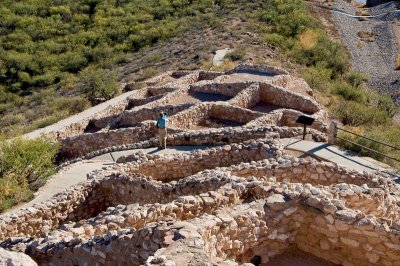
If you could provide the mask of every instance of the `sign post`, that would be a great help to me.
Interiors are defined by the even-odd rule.
[[[307,126],[311,126],[315,120],[314,118],[302,115],[300,115],[296,121],[298,123],[303,124],[304,128],[303,129],[303,140],[305,140],[306,132],[306,130]]]

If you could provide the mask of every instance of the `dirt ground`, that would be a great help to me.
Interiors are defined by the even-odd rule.
[[[337,264],[334,264],[319,258],[308,253],[302,251],[298,249],[291,249],[281,254],[276,256],[269,261],[266,265],[271,266],[334,266]]]
[[[190,92],[186,94],[183,94],[169,101],[169,104],[174,104],[195,103],[206,102],[225,101],[231,99],[231,97],[226,96],[218,94],[205,93],[197,92]]]
[[[280,107],[275,105],[269,104],[259,103],[257,104],[250,109],[258,112],[269,113],[273,111],[282,108]]]

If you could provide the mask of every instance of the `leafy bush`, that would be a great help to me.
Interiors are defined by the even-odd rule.
[[[365,93],[362,89],[354,87],[348,83],[341,81],[343,82],[338,82],[334,83],[333,88],[333,93],[340,95],[345,99],[349,101],[354,101],[360,103],[361,103],[365,102],[367,97]]]
[[[309,84],[311,88],[324,93],[329,93],[331,89],[331,76],[332,71],[326,68],[317,66],[315,67],[308,67],[303,75],[303,77],[308,84]]]
[[[273,31],[287,38],[294,38],[309,28],[315,28],[317,24],[316,20],[312,19],[303,0],[288,0],[284,1],[278,0],[267,1],[266,7],[260,17],[261,21],[266,22],[274,26]]]
[[[400,145],[400,129],[398,126],[389,124],[382,126],[372,126],[367,129],[361,128],[350,128],[350,130],[359,134],[378,141],[391,144],[391,145],[399,147]],[[395,158],[400,158],[400,151],[395,150],[389,147],[375,142],[369,141],[363,138],[347,133],[340,131],[339,134],[340,137],[350,140],[355,143],[359,144],[384,154],[391,156]],[[400,168],[400,163],[394,160],[385,157],[376,153],[360,147],[360,146],[339,140],[339,144],[347,149],[354,151],[363,155],[371,157],[377,159],[394,166]]]
[[[225,58],[231,61],[241,61],[245,59],[246,53],[245,49],[241,48],[237,49],[236,49],[230,52],[225,55]]]
[[[77,85],[80,92],[94,105],[98,100],[107,100],[112,98],[120,93],[120,88],[117,82],[115,75],[103,69],[91,67],[89,67],[81,72],[79,80]]]
[[[354,126],[362,126],[360,125],[368,126],[379,125],[387,123],[389,119],[388,115],[382,110],[376,107],[370,106],[363,104],[351,101],[343,101],[336,106],[335,111],[336,115],[340,118],[345,125]]]
[[[11,140],[2,140],[0,143],[0,212],[21,201],[27,200],[32,195],[32,191],[36,189],[43,184],[47,177],[55,172],[54,160],[58,149],[58,145],[43,138],[32,140],[18,138]]]
[[[318,21],[311,16],[303,0],[290,0],[286,1],[274,0],[269,1],[265,10],[260,16],[260,20],[267,22],[269,26],[266,33],[262,38],[273,45],[281,47],[288,56],[294,59],[298,63],[311,67],[325,68],[331,70],[331,78],[335,78],[345,73],[349,67],[349,57],[344,47],[340,44],[330,39],[320,27]]]
[[[185,31],[218,25],[220,19],[218,15],[221,11],[228,12],[228,8],[236,8],[237,4],[231,0],[183,1],[136,0],[124,1],[89,0],[81,1],[60,1],[36,0],[34,1],[1,1],[0,13],[0,115],[7,119],[0,118],[0,133],[13,134],[17,132],[22,133],[66,117],[73,112],[70,107],[71,103],[66,104],[66,109],[61,108],[61,102],[55,99],[77,97],[76,82],[80,72],[87,68],[92,69],[113,69],[118,64],[129,62],[133,52],[180,34]],[[92,102],[94,98],[108,99],[116,94],[110,85],[104,85],[112,79],[103,79],[102,85],[96,86],[95,92],[86,91]],[[149,60],[154,64],[165,60],[158,55]],[[55,90],[55,95],[43,95],[40,91]],[[77,108],[83,106],[88,107],[88,104],[78,104]],[[17,120],[9,117],[18,114]],[[32,99],[40,97],[44,98],[40,100]],[[17,98],[12,100],[13,95]]]
[[[353,87],[357,88],[364,83],[368,81],[368,79],[363,73],[357,72],[351,72],[346,75],[347,82],[348,81]]]
[[[390,96],[383,94],[380,93],[375,91],[369,90],[368,93],[368,101],[374,106],[375,106],[386,113],[388,117],[392,118],[393,117],[399,112],[399,108],[397,107],[393,101]]]

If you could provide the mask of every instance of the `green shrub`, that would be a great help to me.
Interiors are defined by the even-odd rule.
[[[314,28],[318,26],[317,21],[310,16],[304,1],[302,0],[288,0],[284,1],[278,0],[271,0],[266,2],[266,6],[260,17],[260,20],[268,23],[273,26],[272,31],[288,38],[292,38],[297,36],[309,28]]]
[[[1,213],[15,205],[21,202],[25,202],[32,198],[33,192],[28,188],[27,183],[23,181],[19,181],[14,175],[4,175],[0,180],[0,213]]]
[[[386,143],[399,147],[400,145],[400,129],[398,126],[389,124],[382,126],[372,126],[367,129],[357,133],[367,137],[381,142]],[[395,158],[400,158],[400,151],[395,150],[387,146],[374,142],[367,140],[363,138],[340,131],[339,134],[340,137],[351,140],[351,141]],[[339,140],[339,144],[343,147],[361,154],[365,156],[368,156],[384,162],[396,167],[400,168],[400,163],[396,161],[378,154],[369,150],[353,144]],[[359,131],[360,130],[354,129],[349,129],[352,131]]]
[[[98,100],[107,100],[112,98],[120,93],[120,88],[117,82],[115,75],[103,69],[99,68],[89,67],[81,72],[79,80],[77,86],[80,92],[94,105]]]
[[[55,116],[50,116],[43,119],[39,120],[35,122],[35,128],[43,128],[53,124],[60,120],[59,117]]]
[[[367,97],[365,91],[361,89],[354,87],[348,83],[341,81],[343,82],[338,82],[334,83],[333,88],[333,93],[340,95],[345,99],[349,101],[354,101],[360,103],[362,103],[366,101]]]
[[[390,118],[394,117],[399,111],[399,109],[395,104],[391,98],[390,96],[371,90],[368,90],[368,101],[374,106],[375,106],[386,113]]]
[[[321,92],[328,93],[330,92],[331,88],[331,76],[332,71],[329,69],[322,67],[317,66],[315,67],[311,67],[307,68],[303,75],[303,77],[308,84],[309,84],[311,88]]]
[[[389,118],[385,112],[376,107],[370,106],[363,104],[355,102],[349,101],[343,101],[338,104],[335,109],[335,113],[341,120],[345,125],[354,126],[362,126],[360,125],[369,126],[385,124],[389,121]]]
[[[42,138],[30,140],[18,138],[11,140],[4,140],[0,141],[0,212],[19,202],[27,200],[32,195],[32,191],[36,189],[43,184],[47,177],[55,172],[55,167],[54,162],[56,154],[58,150],[58,144],[53,143],[46,139]]]
[[[262,36],[264,41],[274,46],[281,46],[282,44],[283,43],[287,41],[284,36],[281,35],[277,33],[267,33]]]
[[[226,54],[224,58],[225,58],[231,61],[241,61],[245,59],[246,53],[245,49],[241,48],[238,48]]]
[[[357,72],[351,72],[346,75],[347,82],[348,81],[353,87],[357,88],[364,83],[368,81],[368,79],[363,73]]]
[[[50,103],[52,109],[56,112],[65,112],[69,115],[70,115],[81,112],[85,110],[90,107],[90,102],[87,100],[79,96],[75,96],[73,97],[57,98]]]

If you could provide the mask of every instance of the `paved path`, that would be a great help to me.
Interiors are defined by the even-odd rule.
[[[281,142],[285,149],[298,151],[303,152],[323,160],[333,162],[350,169],[372,173],[377,171],[388,172],[388,169],[382,167],[377,164],[370,162],[366,160],[354,153],[346,150],[341,150],[336,146],[325,143],[319,143],[311,141],[297,139],[291,138],[293,139],[282,139]],[[396,179],[400,179],[399,175],[390,174]]]
[[[36,192],[35,198],[30,201],[7,211],[6,213],[10,213],[22,208],[30,207],[37,203],[43,202],[48,200],[55,195],[74,185],[87,180],[87,174],[95,170],[114,164],[120,157],[140,152],[151,154],[172,154],[189,152],[196,149],[206,149],[208,146],[175,146],[162,150],[157,148],[139,149],[115,152],[105,154],[92,159],[76,163],[69,166],[66,170],[62,170],[47,181],[47,183]]]
[[[134,90],[122,94],[107,101],[100,104],[94,106],[79,113],[57,122],[49,126],[35,130],[31,132],[24,135],[23,136],[27,138],[32,139],[40,137],[40,136],[54,132],[60,131],[74,123],[79,123],[86,119],[90,118],[100,113],[104,112],[110,108],[113,108],[120,105],[125,105],[129,97],[137,93],[138,92]]]

